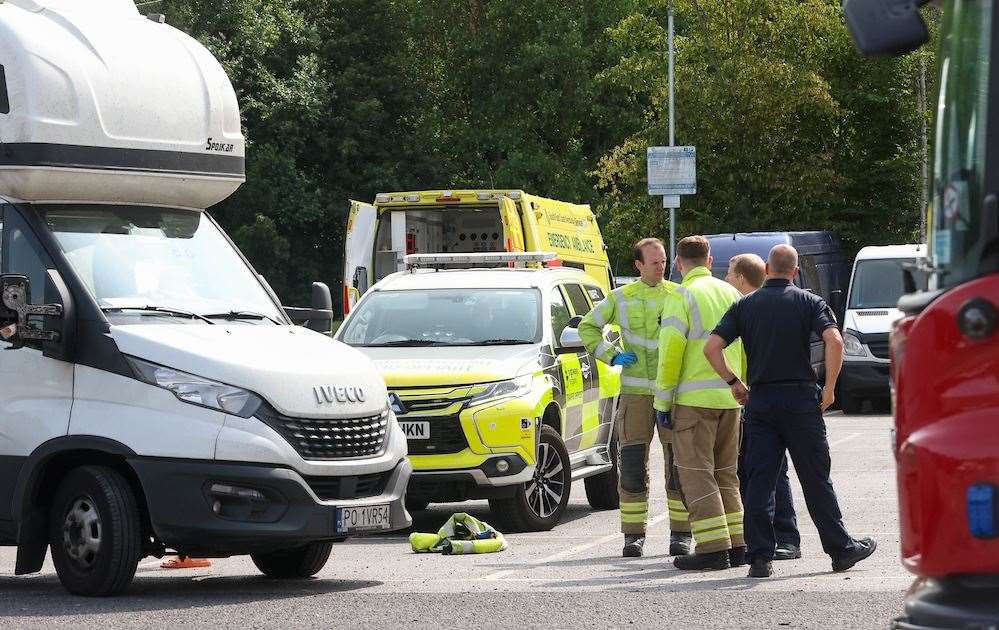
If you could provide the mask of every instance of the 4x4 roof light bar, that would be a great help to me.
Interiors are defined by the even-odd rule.
[[[405,264],[409,267],[441,267],[451,265],[481,265],[508,264],[523,265],[529,263],[542,263],[556,260],[556,254],[551,252],[483,252],[481,253],[442,254],[411,254],[405,256]]]

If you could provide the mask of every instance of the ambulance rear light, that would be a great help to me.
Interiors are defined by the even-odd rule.
[[[414,202],[419,202],[421,199],[419,194],[412,194],[410,195],[406,195],[405,197],[405,201],[416,203]]]
[[[507,194],[507,196],[512,200],[516,201],[521,199],[522,195],[521,191],[512,191]]]
[[[412,254],[405,256],[405,264],[410,267],[440,267],[450,265],[475,265],[545,263],[556,259],[556,254],[549,252],[484,252],[482,253],[445,254]]]
[[[441,194],[436,200],[436,202],[440,203],[457,202],[461,202],[461,197],[454,195],[453,191],[449,190],[444,190]]]
[[[389,203],[391,199],[390,195],[386,194],[378,194],[375,198],[375,202],[380,204]]]
[[[488,201],[495,198],[495,194],[487,192],[477,192],[476,196],[479,201]]]

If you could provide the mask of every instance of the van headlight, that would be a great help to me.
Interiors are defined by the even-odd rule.
[[[533,382],[533,375],[529,374],[512,379],[488,384],[483,392],[478,393],[470,399],[469,404],[476,405],[488,400],[490,401],[505,398],[516,398],[528,394],[531,390]]]
[[[848,356],[866,356],[867,352],[863,344],[855,334],[846,331],[843,333],[844,347],[844,353]]]
[[[128,361],[141,381],[169,390],[181,401],[245,418],[252,416],[263,402],[258,396],[246,390],[163,366],[127,356]]]

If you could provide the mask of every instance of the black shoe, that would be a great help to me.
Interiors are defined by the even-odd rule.
[[[835,572],[840,572],[848,570],[856,564],[872,555],[876,549],[877,543],[870,537],[854,541],[854,549],[850,552],[846,554],[832,559],[832,570]]]
[[[676,568],[682,570],[721,570],[730,568],[728,550],[721,550],[723,551],[708,553],[696,553],[688,555],[683,555],[675,557],[673,563]]]
[[[693,551],[692,535],[688,532],[671,532],[670,539],[669,554],[672,556],[682,556],[691,554]]]
[[[739,546],[728,550],[729,563],[731,567],[737,567],[747,565],[746,550],[746,546]]]
[[[645,540],[645,535],[625,534],[625,542],[622,553],[623,557],[642,557]]]
[[[766,578],[771,577],[773,573],[771,561],[760,559],[754,559],[749,570],[748,577],[755,578]]]
[[[788,543],[784,543],[776,546],[774,557],[774,560],[779,561],[785,560],[800,559],[801,557],[801,552],[798,546]]]

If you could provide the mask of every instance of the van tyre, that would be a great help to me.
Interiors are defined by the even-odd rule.
[[[584,482],[587,500],[592,508],[596,510],[605,510],[620,509],[620,500],[618,488],[619,461],[617,441],[615,437],[610,444],[610,452],[612,468],[604,473],[585,478]]]
[[[854,396],[841,391],[839,396],[841,411],[846,415],[859,415],[863,409],[863,399]]]
[[[511,531],[546,531],[551,529],[560,521],[568,502],[571,489],[571,466],[568,452],[559,433],[548,425],[542,425],[540,430],[535,478],[517,487],[515,496],[488,500],[493,518],[504,525]]]
[[[266,553],[251,554],[251,559],[258,569],[267,577],[277,579],[291,579],[312,577],[320,571],[326,564],[331,554],[333,543],[328,541],[311,543],[302,547]]]
[[[84,596],[101,597],[121,594],[133,580],[138,562],[142,555],[142,529],[139,511],[132,488],[123,475],[113,469],[102,466],[84,466],[70,471],[60,483],[50,507],[49,518],[49,541],[54,565],[61,583],[71,593]]]

